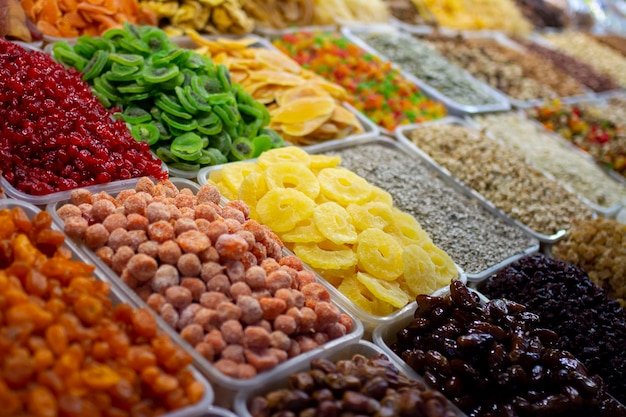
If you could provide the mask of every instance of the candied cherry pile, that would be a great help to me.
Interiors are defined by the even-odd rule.
[[[23,192],[33,195],[43,195],[90,185],[144,176],[150,176],[161,179],[168,175],[162,169],[160,161],[151,154],[147,144],[138,142],[132,137],[123,121],[114,121],[110,114],[92,93],[88,84],[81,79],[80,73],[75,70],[67,70],[44,53],[27,51],[19,45],[0,39],[0,145],[0,170],[11,185]]]
[[[52,416],[67,417],[90,416],[154,416],[197,403],[204,395],[204,386],[195,379],[190,369],[191,357],[167,336],[159,331],[154,317],[147,309],[134,309],[126,304],[112,305],[108,284],[93,278],[94,267],[71,259],[71,255],[62,245],[64,238],[63,232],[50,230],[51,218],[47,212],[39,212],[31,221],[21,208],[0,210],[0,416]]]

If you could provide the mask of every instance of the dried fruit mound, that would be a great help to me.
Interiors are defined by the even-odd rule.
[[[30,52],[13,43],[0,39],[0,104],[0,170],[11,185],[23,192],[34,195],[43,195],[59,191],[117,180],[145,176],[164,178],[168,174],[162,170],[160,161],[152,156],[146,143],[139,143],[132,137],[123,121],[114,121],[109,113],[92,93],[87,83],[81,80],[80,74],[74,70],[67,70],[44,53]]]
[[[0,370],[0,414],[4,416],[28,415],[33,416],[153,416],[197,403],[204,396],[204,388],[193,376],[190,369],[191,357],[158,330],[156,320],[148,310],[132,308],[125,303],[112,307],[108,284],[93,279],[93,266],[71,259],[67,249],[60,247],[64,240],[63,233],[50,229],[51,217],[47,212],[39,212],[31,221],[22,209],[0,210]]]

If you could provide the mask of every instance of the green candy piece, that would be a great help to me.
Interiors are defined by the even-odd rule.
[[[160,93],[155,100],[155,105],[164,112],[185,119],[190,119],[193,117],[188,113],[187,113],[183,107],[178,103],[177,98],[163,93]]]
[[[186,161],[196,161],[202,154],[202,140],[196,133],[188,132],[179,136],[173,140],[170,147],[170,151],[177,157]]]
[[[140,124],[148,122],[152,119],[152,115],[145,110],[136,106],[133,105],[126,107],[121,115],[122,119],[127,123],[132,124],[130,125]]]
[[[146,65],[141,73],[145,81],[154,84],[162,83],[169,80],[173,79],[180,74],[179,68],[175,65],[164,67],[157,67],[157,68]]]
[[[185,132],[189,132],[195,130],[198,126],[196,120],[193,119],[189,120],[185,120],[169,114],[164,112],[161,117],[163,122],[171,128],[178,129]]]
[[[245,160],[253,158],[255,151],[255,147],[254,143],[245,137],[240,137],[233,141],[230,150],[230,159],[237,161]]]
[[[83,73],[82,80],[88,81],[100,75],[107,63],[109,58],[109,52],[102,50],[98,50],[84,68]]]
[[[128,54],[112,53],[108,56],[111,61],[123,66],[130,67],[140,66],[144,64],[144,59],[141,55],[135,54]]]
[[[194,114],[198,113],[199,109],[194,106],[188,99],[183,88],[179,86],[178,86],[174,88],[176,95],[183,108],[189,113]]]
[[[149,146],[155,144],[159,140],[160,136],[158,129],[152,124],[146,123],[134,125],[131,128],[131,135],[138,141],[147,142]]]

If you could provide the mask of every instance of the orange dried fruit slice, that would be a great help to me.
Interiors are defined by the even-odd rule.
[[[298,243],[294,245],[294,253],[313,268],[332,269],[346,269],[357,264],[357,256],[349,246],[343,245],[335,245],[330,242],[322,242],[320,243]]]
[[[269,189],[278,188],[291,188],[299,190],[312,199],[314,199],[320,194],[320,185],[318,179],[308,167],[298,162],[279,162],[268,167],[265,172],[265,180]]]
[[[284,242],[293,243],[319,243],[325,241],[326,237],[320,233],[320,232],[317,228],[314,218],[311,216],[297,223],[294,228],[279,235]]]
[[[303,193],[294,189],[281,189],[275,188],[268,191],[258,202],[256,208],[260,221],[271,228],[274,232],[279,233],[288,231],[293,229],[297,223],[311,216],[316,203]]]
[[[273,123],[295,124],[306,122],[310,120],[319,118],[323,116],[327,119],[333,112],[336,106],[335,102],[332,98],[328,97],[303,97],[285,104],[271,113],[271,119]]]
[[[346,207],[347,211],[352,218],[352,222],[357,229],[357,230],[362,231],[371,228],[383,229],[393,222],[392,207],[382,202],[372,201],[361,205],[359,204],[351,204]]]
[[[249,162],[233,162],[235,163],[225,164],[221,170],[222,172],[222,177],[225,184],[238,194],[238,191],[241,184],[246,176],[253,172],[257,172],[260,170],[255,163]]]
[[[351,203],[360,204],[368,201],[372,193],[372,187],[367,181],[351,171],[340,167],[333,168],[325,168],[321,170],[318,175],[318,179],[321,187],[321,191],[326,197],[339,203],[345,207]]]
[[[392,281],[396,279],[403,273],[402,252],[402,247],[393,237],[379,229],[371,228],[361,232],[358,236],[358,244],[356,252],[358,257],[358,263],[359,269],[383,280]]]
[[[362,284],[378,299],[388,303],[397,308],[402,308],[411,301],[410,297],[401,289],[399,283],[394,281],[387,281],[379,279],[371,275],[361,272],[357,272],[357,280]]]
[[[311,157],[308,153],[300,148],[293,146],[274,149],[265,152],[260,155],[257,162],[260,167],[265,169],[277,163],[284,162],[296,162],[308,167],[310,164]]]
[[[313,212],[313,217],[317,227],[321,234],[334,243],[338,245],[356,243],[357,239],[357,232],[352,222],[352,218],[348,212],[341,206],[334,202],[329,202],[316,206]]]
[[[438,247],[432,242],[430,242],[423,246],[423,248],[429,256],[435,267],[437,286],[440,287],[446,286],[450,284],[451,280],[458,278],[458,270],[454,262],[447,253]]]
[[[413,244],[405,247],[402,255],[404,270],[404,280],[406,283],[410,294],[414,297],[420,294],[430,294],[442,286],[437,283],[437,274],[435,269],[435,265],[430,258],[429,254],[419,245]]]

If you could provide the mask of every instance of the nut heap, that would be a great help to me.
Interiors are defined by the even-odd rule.
[[[589,375],[584,366],[569,352],[554,348],[558,336],[555,332],[539,326],[539,316],[528,311],[526,307],[506,299],[494,299],[481,306],[479,297],[459,281],[450,285],[450,294],[444,297],[418,296],[415,317],[406,328],[397,333],[397,342],[390,347],[399,355],[432,386],[440,390],[470,416],[624,416],[626,410],[618,410],[618,404],[607,400],[601,378]]]

